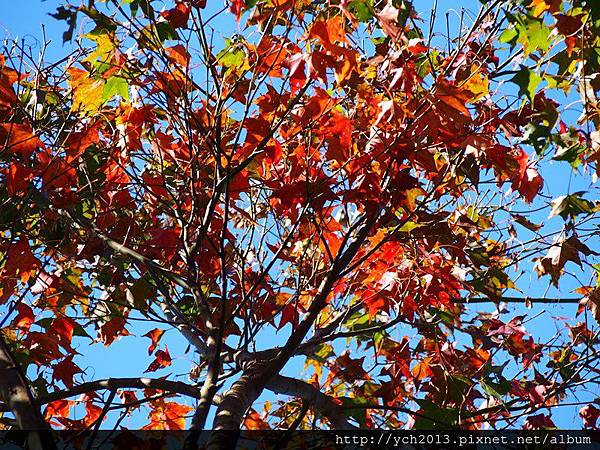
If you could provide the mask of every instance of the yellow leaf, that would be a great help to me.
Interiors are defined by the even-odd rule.
[[[69,77],[68,83],[73,93],[73,98],[72,111],[77,111],[85,113],[90,113],[97,112],[103,104],[102,96],[105,80],[92,78],[87,71],[75,68],[68,69]]]
[[[115,44],[114,36],[107,34],[101,34],[97,35],[89,34],[85,34],[84,37],[95,42],[96,44],[96,49],[82,61],[90,62],[96,67],[109,62],[114,52]]]
[[[475,96],[468,101],[472,103],[489,94],[489,81],[488,77],[480,72],[475,72],[462,86],[467,89],[473,93]]]

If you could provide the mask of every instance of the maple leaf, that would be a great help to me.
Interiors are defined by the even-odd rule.
[[[171,61],[182,66],[183,67],[187,67],[190,61],[191,57],[186,48],[183,45],[179,44],[174,46],[166,48],[165,50],[168,56]]]
[[[48,330],[51,333],[59,337],[64,346],[69,350],[73,334],[75,323],[71,318],[65,317],[60,317],[53,320]]]
[[[580,304],[580,308],[584,308],[582,307],[585,306],[591,311],[594,318],[599,325],[600,323],[600,288],[585,287],[577,289],[576,292],[584,293],[585,296],[581,299]],[[582,311],[580,310],[578,314]]]
[[[594,253],[584,244],[580,242],[576,236],[572,236],[566,239],[559,236],[554,242],[547,254],[543,257],[535,259],[535,270],[539,277],[549,274],[554,285],[558,287],[558,282],[565,266],[567,262],[571,261],[581,266],[582,264],[579,254],[590,255]]]
[[[583,421],[584,427],[589,428],[596,429],[596,424],[600,415],[600,410],[593,405],[590,404],[585,406],[580,409],[579,414]]]
[[[73,388],[73,379],[74,375],[84,372],[73,362],[73,355],[69,355],[63,360],[53,365],[53,380],[57,380],[62,381],[67,388]]]
[[[40,266],[40,262],[33,254],[27,240],[24,236],[21,236],[17,242],[10,245],[6,254],[6,261],[0,275],[11,277],[18,276],[22,282],[27,282],[31,276]]]
[[[85,402],[85,410],[86,414],[83,420],[84,427],[87,428],[95,424],[102,414],[103,408],[95,404],[90,400]],[[105,416],[101,419],[103,420],[107,417]]]
[[[271,429],[269,425],[260,415],[256,410],[250,409],[246,415],[243,424],[245,429],[252,430],[266,430]]]
[[[411,371],[412,375],[416,380],[420,381],[424,379],[433,375],[433,373],[430,367],[431,358],[425,358],[420,361],[417,364]]]
[[[527,430],[537,430],[552,429],[556,429],[556,426],[551,419],[550,416],[542,413],[530,416],[526,418],[523,428]]]
[[[542,225],[531,222],[528,218],[522,215],[516,214],[512,214],[513,219],[519,224],[531,231],[535,231],[533,232],[539,231],[542,227]]]
[[[47,405],[44,414],[44,418],[47,420],[57,417],[67,418],[69,414],[71,405],[73,402],[69,400],[58,400],[52,402]]]
[[[118,337],[126,336],[130,335],[129,331],[125,327],[126,321],[124,318],[116,317],[111,319],[100,327],[99,332],[99,338],[103,341],[105,346],[111,345]]]
[[[185,426],[185,421],[186,417],[193,409],[192,407],[175,402],[155,401],[152,405],[152,409],[149,416],[150,420],[149,424],[143,427],[143,429],[152,430],[183,430]]]
[[[181,28],[186,27],[189,18],[190,12],[190,7],[183,2],[178,1],[175,7],[171,9],[161,12],[160,15],[165,18],[170,25],[174,28]]]
[[[16,71],[5,66],[6,61],[4,55],[0,55],[0,108],[4,109],[9,108],[15,105],[17,101],[17,97],[12,85],[17,81],[19,77]]]
[[[29,349],[31,358],[39,365],[48,365],[54,360],[64,357],[59,348],[57,337],[47,333],[33,332],[30,331],[25,340],[25,344]]]
[[[157,328],[150,331],[144,335],[143,336],[151,339],[151,344],[148,348],[148,355],[152,354],[159,342],[161,338],[165,331]]]
[[[326,20],[318,20],[312,23],[308,36],[310,38],[318,38],[321,44],[326,50],[336,54],[341,50],[339,44],[347,42],[344,24],[344,18],[341,16],[335,16]]]
[[[533,168],[528,168],[522,178],[518,180],[516,184],[516,188],[518,191],[528,203],[531,203],[542,188],[543,184],[543,180],[537,170]],[[515,187],[515,183],[513,183],[513,187]]]
[[[36,149],[44,147],[42,142],[34,135],[30,126],[26,123],[17,124],[15,123],[2,123],[0,126],[0,148],[11,153],[15,153],[25,157],[30,156]]]
[[[457,86],[451,82],[443,78],[439,77],[436,82],[436,88],[435,97],[438,101],[438,107],[444,104],[468,118],[472,117],[466,105],[474,96],[473,92],[466,88]]]
[[[28,332],[31,326],[35,320],[35,316],[32,309],[24,303],[21,302],[16,305],[17,316],[12,320],[11,326],[19,329],[23,332]]]
[[[105,81],[101,79],[96,79],[88,72],[84,70],[75,68],[68,69],[69,77],[68,82],[73,94],[72,111],[76,112],[79,111],[85,114],[97,112],[104,103],[103,94]]]
[[[388,1],[385,6],[382,10],[377,16],[382,27],[383,32],[389,37],[395,40],[399,37],[402,30],[398,26],[398,19],[400,14],[400,10],[394,6],[392,2]]]
[[[531,9],[531,13],[533,17],[537,17],[541,16],[544,12],[548,11],[552,13],[558,12],[560,9],[561,0],[532,0],[530,4],[527,7]]]
[[[172,361],[167,347],[165,347],[165,350],[159,350],[156,352],[155,359],[148,367],[144,372],[145,373],[150,372],[154,372],[160,369],[165,368],[171,365]]]
[[[246,0],[229,0],[230,6],[230,11],[235,15],[238,23],[246,7]]]
[[[26,193],[31,181],[34,177],[34,171],[16,162],[11,162],[9,167],[5,174],[5,182],[9,195],[18,195]]]
[[[129,390],[121,390],[118,394],[122,401],[124,405],[127,405],[135,403],[138,401],[137,395],[136,395],[135,391]],[[142,405],[138,405],[134,407],[139,409]]]

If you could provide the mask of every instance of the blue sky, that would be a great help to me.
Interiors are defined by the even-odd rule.
[[[47,61],[58,59],[67,52],[70,44],[62,45],[62,34],[66,25],[51,18],[48,13],[53,12],[62,2],[55,0],[16,0],[4,3],[0,17],[0,38],[23,39],[35,52],[40,48],[43,32],[51,42],[47,54]],[[112,376],[117,377],[138,376],[150,363],[146,350],[149,340],[141,338],[124,337],[107,349],[97,342],[91,348],[87,348],[91,343],[89,339],[78,339],[78,351],[86,356],[78,360],[86,373],[85,379],[98,379]],[[526,312],[532,316],[542,313],[527,326],[532,334],[542,341],[556,333],[555,325],[550,318],[556,316],[573,317],[577,307],[545,304]],[[544,194],[551,198],[570,192],[590,188],[587,184],[570,184],[570,169],[563,163],[545,165],[540,169],[546,180]],[[188,344],[174,331],[167,331],[161,345],[167,344],[175,363],[166,370],[157,372],[158,377],[170,374],[185,381],[193,354],[184,352]],[[529,265],[524,264],[524,274],[519,284],[531,296],[543,296],[548,286],[547,279],[539,280]],[[559,408],[552,416],[560,427],[569,428],[578,427],[580,422],[575,408]],[[460,8],[477,10],[479,2],[474,0],[452,1],[439,1],[442,12],[451,8],[455,20],[450,22],[456,26]],[[560,218],[547,219],[548,210],[544,210],[532,218],[539,223],[545,222],[545,230],[555,229],[563,224]],[[554,287],[549,289],[547,296],[567,295],[577,285],[571,277],[565,277],[558,292]],[[139,337],[157,325],[140,322],[129,327],[130,332]],[[427,18],[432,2],[428,0],[415,1],[415,8]],[[296,360],[285,369],[292,375],[302,370],[303,362]],[[134,428],[145,423],[142,417],[131,422],[124,421],[123,425]],[[524,312],[523,307],[512,307],[514,316]],[[564,104],[569,103],[573,98],[557,99]],[[261,400],[272,399],[272,395],[266,394]],[[481,306],[481,310],[491,310],[491,307]],[[439,24],[446,23],[439,16]],[[559,327],[564,322],[556,321]],[[590,393],[594,398],[599,393]]]

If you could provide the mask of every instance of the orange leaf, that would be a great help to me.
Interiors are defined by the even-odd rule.
[[[175,402],[167,402],[159,401],[153,403],[153,408],[149,416],[150,420],[149,424],[143,427],[143,429],[168,430],[183,430],[185,427],[185,421],[186,417],[194,408]]]
[[[265,421],[263,419],[258,413],[258,412],[253,409],[251,409],[246,416],[244,420],[244,428],[251,430],[266,430],[270,429],[269,424]]]
[[[72,401],[68,400],[58,400],[50,403],[47,406],[44,413],[44,418],[47,420],[54,417],[68,417],[70,410],[70,408]]]
[[[433,373],[430,367],[431,358],[425,358],[419,362],[411,371],[412,375],[419,381],[425,378],[432,376]]]
[[[144,373],[150,372],[154,372],[160,369],[167,367],[171,365],[171,357],[168,350],[168,347],[165,347],[165,350],[159,350],[156,352],[156,356],[155,360],[151,363]]]
[[[12,153],[18,153],[24,157],[28,157],[38,148],[42,148],[43,144],[33,133],[31,128],[28,124],[4,123],[0,125],[0,148],[5,149],[2,151],[8,151]]]
[[[151,339],[151,344],[148,348],[148,353],[150,356],[155,349],[163,334],[164,334],[164,330],[162,330],[157,328],[150,331],[144,335],[143,336]]]
[[[35,318],[34,314],[31,308],[27,305],[23,303],[19,303],[16,307],[18,314],[13,321],[11,325],[12,327],[17,328],[24,332],[28,332],[32,323],[34,322]]]

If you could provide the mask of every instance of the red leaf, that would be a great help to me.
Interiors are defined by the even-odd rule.
[[[25,193],[28,187],[30,182],[33,178],[33,171],[30,169],[16,162],[11,162],[9,168],[5,171],[6,175],[5,181],[9,195],[15,195]]]
[[[235,15],[238,23],[240,19],[243,12],[246,7],[246,3],[245,0],[230,0],[230,11]]]
[[[173,62],[182,66],[186,68],[189,63],[190,59],[190,55],[182,44],[178,44],[178,45],[171,47],[165,49],[169,59]]]
[[[542,413],[536,415],[530,416],[526,419],[523,428],[527,430],[552,429],[557,427],[553,422],[550,417]]]
[[[400,11],[393,5],[390,0],[378,15],[378,18],[384,33],[393,40],[397,39],[402,31],[398,26],[397,22]]]
[[[37,137],[33,135],[31,128],[28,124],[5,123],[0,125],[0,148],[4,148],[4,151],[8,151],[12,153],[17,153],[25,157],[29,156],[38,148],[42,148],[43,144]]]
[[[17,242],[10,245],[6,255],[6,261],[3,269],[0,275],[8,277],[13,277],[18,276],[22,282],[27,282],[29,279],[32,273],[40,267],[40,261],[35,257],[31,251],[28,240],[22,235]]]
[[[137,396],[135,392],[136,391],[128,390],[124,390],[119,392],[119,396],[125,405],[137,402],[138,400]],[[139,404],[136,408],[140,408]]]
[[[17,101],[17,96],[12,86],[19,78],[18,74],[12,69],[5,67],[5,57],[0,54],[0,107],[5,108],[11,108]]]
[[[72,401],[66,400],[58,400],[48,404],[45,410],[44,415],[44,419],[48,420],[54,417],[61,417],[66,418],[69,414]]]
[[[94,401],[87,401],[85,404],[86,415],[83,421],[85,427],[87,428],[93,425],[97,421],[101,414],[103,409],[92,402]],[[106,416],[102,418],[104,419]]]
[[[518,192],[521,194],[528,203],[531,203],[542,188],[543,184],[543,180],[537,170],[533,168],[528,168],[523,176],[519,181],[517,187]]]
[[[344,18],[341,16],[335,16],[327,20],[320,20],[313,22],[308,37],[311,38],[318,38],[322,46],[328,51],[335,53],[339,52],[340,48],[338,44],[346,42],[346,35],[344,25]]]
[[[244,428],[250,430],[266,430],[270,429],[269,424],[265,421],[263,419],[254,409],[250,409],[246,416],[244,420]]]
[[[28,332],[32,323],[34,322],[35,316],[32,309],[27,305],[23,303],[19,303],[16,307],[18,313],[11,325],[11,326],[19,329],[24,332]]]
[[[70,355],[62,361],[57,364],[53,366],[53,380],[58,380],[62,381],[67,388],[73,388],[73,379],[74,375],[78,374],[83,372],[77,365],[72,362],[73,356],[74,355]]]
[[[55,334],[60,337],[61,342],[66,343],[70,348],[70,345],[73,335],[74,326],[75,324],[73,320],[67,317],[61,317],[53,320],[48,330],[48,332]]]
[[[583,421],[584,426],[587,428],[591,428],[595,429],[597,420],[600,415],[600,410],[593,405],[590,404],[580,409],[579,414]]]
[[[164,330],[162,330],[157,328],[150,331],[144,335],[143,336],[151,339],[151,344],[148,348],[148,353],[150,356],[155,349],[163,334],[164,334]]]
[[[300,53],[292,55],[284,61],[284,66],[289,69],[289,74],[290,84],[293,90],[297,89],[301,87],[305,84],[306,80],[306,75],[305,71],[307,59],[307,55]]]
[[[182,28],[186,26],[189,18],[190,10],[189,6],[179,1],[174,8],[161,12],[160,15],[166,19],[173,28]]]
[[[157,350],[155,359],[144,372],[145,373],[150,372],[154,372],[160,369],[165,368],[171,365],[172,361],[167,347],[165,347],[165,350]]]
[[[103,341],[105,346],[111,345],[118,337],[131,335],[125,328],[126,319],[118,317],[110,320],[100,327],[99,334],[99,338]]]

